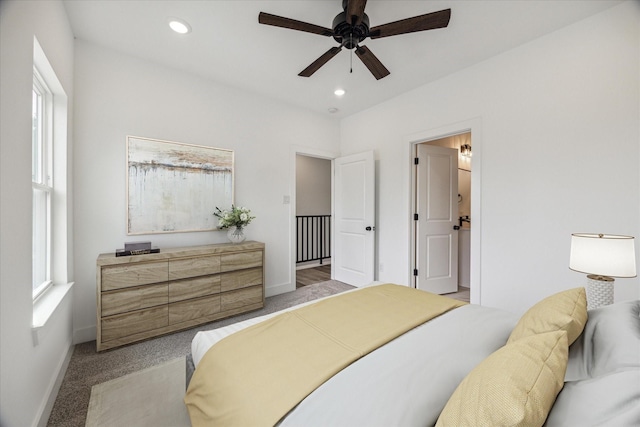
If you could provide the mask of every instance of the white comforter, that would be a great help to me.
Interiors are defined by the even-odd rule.
[[[319,387],[279,422],[281,426],[423,426],[433,425],[449,397],[466,374],[481,361],[504,344],[518,319],[516,315],[505,311],[473,305],[467,305],[451,311],[412,330],[357,361]],[[225,336],[277,314],[252,319],[212,331],[198,332],[192,344],[192,357],[196,366],[209,348]]]

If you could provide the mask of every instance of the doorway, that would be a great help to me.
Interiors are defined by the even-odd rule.
[[[414,201],[415,212],[414,221],[414,287],[469,302],[471,298],[471,159],[472,154],[471,132],[460,133],[415,144]]]
[[[302,287],[325,281],[331,280],[331,246],[332,178],[332,160],[303,154],[296,154],[295,217],[296,222],[295,229],[295,277],[296,289]]]
[[[357,287],[371,283],[375,276],[374,266],[375,248],[375,157],[374,150],[340,157],[333,153],[293,146],[291,152],[292,178],[292,194],[284,196],[283,204],[292,204],[290,211],[290,224],[291,236],[290,243],[291,265],[290,282],[279,287],[271,295],[295,290],[297,273],[296,250],[297,241],[296,224],[296,217],[298,193],[296,176],[299,169],[305,169],[302,165],[298,167],[299,155],[327,160],[331,165],[330,181],[331,230],[328,234],[331,240],[331,279]]]

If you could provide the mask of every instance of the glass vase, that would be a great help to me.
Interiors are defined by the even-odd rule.
[[[228,229],[227,234],[228,239],[233,243],[239,243],[243,242],[246,238],[244,231],[242,227],[233,226]]]

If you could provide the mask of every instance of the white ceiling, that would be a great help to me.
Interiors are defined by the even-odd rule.
[[[355,55],[345,49],[309,78],[297,77],[298,73],[331,47],[337,45],[333,38],[258,24],[258,13],[262,11],[331,28],[334,15],[342,11],[341,0],[224,1],[220,0],[196,1],[66,0],[65,5],[75,37],[142,58],[202,76],[226,85],[280,100],[336,118],[342,118],[474,64],[618,4],[623,0],[571,0],[427,1],[369,0],[365,9],[372,26],[448,8],[453,10],[448,28],[363,41],[390,71],[390,75],[377,81]],[[175,34],[167,25],[169,16],[180,18],[191,24],[192,32],[186,35]],[[339,86],[348,92],[339,99],[332,92]],[[335,114],[327,111],[332,107],[339,109]],[[353,58],[353,73],[348,72]]]

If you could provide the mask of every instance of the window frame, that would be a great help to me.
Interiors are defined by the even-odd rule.
[[[53,183],[53,94],[35,65],[33,75],[33,92],[31,96],[38,97],[38,101],[33,100],[32,160],[32,255],[32,296],[34,301],[40,296],[53,284],[52,275],[52,237]],[[42,203],[38,203],[38,196],[44,196]],[[38,276],[44,278],[38,281]]]

